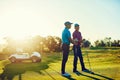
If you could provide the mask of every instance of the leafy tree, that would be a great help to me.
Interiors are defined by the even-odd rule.
[[[4,48],[2,52],[6,54],[10,54],[15,52],[16,50],[16,48],[15,43],[16,43],[13,39],[9,37],[5,37],[4,40],[6,40],[7,44],[5,48]]]
[[[104,39],[106,46],[112,47],[111,46],[111,37],[107,37]]]
[[[98,41],[100,40],[97,40],[94,42],[96,47],[99,47],[100,42]]]
[[[58,37],[53,36],[55,37],[52,36],[48,36],[46,39],[46,46],[49,50],[50,51],[61,51],[60,44],[61,46],[61,39]]]
[[[82,47],[86,47],[84,48],[89,47],[90,47],[91,44],[90,41],[86,40],[87,39],[83,39],[82,43],[83,41],[83,43]]]

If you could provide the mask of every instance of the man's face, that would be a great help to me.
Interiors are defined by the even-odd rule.
[[[79,31],[79,26],[77,26],[76,25],[75,30]]]
[[[67,25],[69,29],[71,28],[71,24],[70,24],[68,25]]]

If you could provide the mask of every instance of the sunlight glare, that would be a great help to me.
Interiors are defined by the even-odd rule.
[[[15,40],[24,40],[29,36],[24,34],[20,34],[16,33],[18,34],[13,34],[9,36]]]

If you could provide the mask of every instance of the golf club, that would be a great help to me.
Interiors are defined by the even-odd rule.
[[[89,57],[88,52],[86,50],[87,58],[89,65],[90,73],[93,74],[95,73],[93,72],[92,71],[92,70]]]

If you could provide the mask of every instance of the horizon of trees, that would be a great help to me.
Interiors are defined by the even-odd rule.
[[[54,36],[40,37],[42,36],[36,35],[38,36],[31,37],[24,40],[18,41],[13,39],[9,37],[4,38],[5,42],[6,40],[6,45],[0,45],[0,49],[2,48],[1,52],[0,53],[6,54],[10,54],[18,52],[17,51],[17,49],[22,49],[24,53],[25,52],[29,52],[30,53],[34,51],[37,51],[41,53],[47,52],[45,53],[50,52],[58,52],[62,51],[61,47],[62,41],[60,37]],[[82,46],[84,48],[88,47],[120,47],[120,40],[112,40],[112,38],[110,37],[106,37],[105,39],[101,40],[97,40],[94,42],[94,46],[93,46],[89,40],[83,39],[82,44],[81,48]]]
[[[106,37],[102,40],[96,40],[94,43],[96,48],[97,47],[120,47],[120,40],[112,40],[112,38],[110,37]]]

